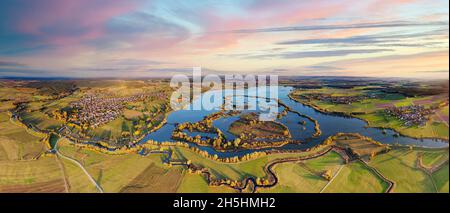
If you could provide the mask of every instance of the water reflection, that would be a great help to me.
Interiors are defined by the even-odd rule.
[[[298,144],[290,144],[274,149],[293,150],[300,150],[310,148],[319,144],[328,137],[340,132],[349,133],[356,133],[373,138],[375,140],[385,144],[413,145],[417,146],[437,148],[448,147],[448,143],[442,140],[428,139],[418,139],[402,136],[394,137],[398,134],[392,130],[384,130],[377,128],[367,128],[365,121],[359,119],[327,114],[322,113],[317,111],[312,108],[292,100],[288,96],[293,87],[280,87],[278,89],[279,100],[294,110],[300,113],[311,117],[319,122],[323,134],[316,138],[310,138],[314,133],[314,123],[309,120],[302,117],[295,113],[290,112],[285,116],[277,120],[288,127],[294,140],[299,140],[304,143]],[[171,135],[177,123],[189,122],[194,123],[203,120],[205,116],[219,111],[219,109],[214,110],[185,110],[175,111],[170,114],[167,119],[168,123],[158,130],[146,136],[140,143],[144,143],[149,140],[160,142],[176,142],[171,139]],[[213,126],[219,128],[225,135],[227,140],[233,140],[237,137],[227,131],[231,124],[239,119],[239,115],[220,118],[212,122]],[[256,150],[247,150],[223,152],[216,151],[211,147],[198,146],[195,144],[190,143],[191,146],[195,146],[212,154],[216,154],[222,157],[241,156],[252,152]],[[254,103],[254,101],[269,101],[264,98],[256,98],[255,88],[249,88],[244,103]],[[277,105],[276,100],[271,100],[265,106],[259,107],[257,103],[255,110],[250,110],[246,109],[241,113],[256,112],[263,112],[267,111],[267,105]],[[207,133],[194,133],[188,133],[192,136],[199,134],[202,136],[213,136]],[[216,93],[221,95],[220,91],[210,91],[206,93]],[[277,111],[280,112],[285,109],[280,106]],[[192,103],[202,100],[199,98]],[[270,150],[271,149],[260,149],[262,150]]]

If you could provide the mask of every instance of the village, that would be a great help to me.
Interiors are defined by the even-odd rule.
[[[427,122],[429,118],[430,115],[434,113],[433,109],[429,108],[425,108],[424,106],[420,105],[409,105],[411,106],[397,107],[390,107],[385,109],[385,113],[398,119],[404,122],[404,125],[409,127],[414,126],[424,126]]]
[[[311,94],[305,94],[301,95],[302,98],[312,100],[317,100],[331,103],[336,104],[351,104],[357,102],[359,102],[368,98],[374,98],[373,95],[369,97],[367,96],[362,95],[358,96],[333,96],[329,94],[317,93],[313,93]]]
[[[95,128],[114,120],[121,115],[126,103],[142,101],[154,95],[159,96],[165,96],[165,94],[157,94],[151,95],[144,93],[139,93],[131,96],[125,97],[116,97],[112,94],[96,93],[86,95],[78,101],[71,103],[70,107],[76,112],[73,122],[81,126],[85,124],[92,128]],[[161,98],[166,98],[164,97],[158,97]]]

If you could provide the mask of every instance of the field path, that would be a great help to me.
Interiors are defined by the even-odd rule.
[[[440,113],[442,112],[437,112],[436,114],[439,119],[444,122],[444,125],[445,123],[447,127],[449,127],[448,120],[448,115],[446,119],[445,117],[446,116]]]
[[[424,172],[430,179],[437,194],[439,191],[439,190],[434,179],[432,175],[433,173],[433,168],[430,169],[426,167],[423,163],[423,153],[420,153],[418,157],[417,158],[416,164],[418,168]],[[448,161],[444,161],[444,165],[446,162]],[[439,167],[440,167],[440,165],[436,166]]]
[[[339,169],[333,177],[322,189],[319,193],[323,193],[326,188],[330,185],[339,174],[344,167],[345,167],[345,165],[341,165]]]
[[[96,187],[99,192],[102,193],[104,192],[100,185],[98,185],[98,184],[94,179],[88,172],[83,165],[76,160],[63,155],[63,154],[60,153],[57,148],[58,143],[62,138],[58,140],[58,142],[56,142],[54,149],[57,155],[62,158],[72,162],[79,166],[87,176],[89,179]]]
[[[63,177],[65,189],[66,194],[67,193],[69,192],[69,188],[67,178],[64,167],[59,158],[58,156],[57,158],[55,158],[59,166]]]

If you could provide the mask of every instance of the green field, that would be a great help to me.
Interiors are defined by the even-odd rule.
[[[272,188],[266,189],[259,189],[258,192],[279,193],[279,192],[286,193],[319,193],[327,184],[329,182],[320,175],[327,170],[330,170],[332,174],[336,174],[340,167],[344,165],[343,159],[336,152],[331,152],[320,158],[304,161],[300,163],[287,163],[277,164],[273,169],[276,174],[280,177],[279,184],[278,184]]]
[[[198,174],[192,174],[186,173],[184,176],[182,181],[177,191],[179,193],[236,193],[237,191],[231,188],[224,186],[209,186],[206,179],[202,176]]]
[[[24,160],[36,158],[46,150],[45,144],[41,141],[44,137],[29,130],[22,126],[19,126],[16,122],[12,122],[9,118],[9,115],[5,113],[0,113],[0,160]]]
[[[345,165],[337,154],[329,154],[320,158],[306,161],[302,164],[296,163],[285,163],[274,166],[274,170],[279,178],[279,184],[272,188],[268,189],[260,189],[261,192],[318,192],[322,191],[326,193],[358,192],[369,193],[374,193],[385,192],[389,184],[384,181],[378,175],[358,161]],[[407,148],[397,148],[387,153],[378,155],[374,159],[369,162],[369,165],[377,169],[388,179],[395,182],[395,186],[393,192],[401,193],[408,192],[448,192],[448,183],[449,179],[448,172],[448,150],[440,150],[426,149],[410,150]],[[447,162],[444,166],[430,176],[428,175],[416,165],[419,152],[431,159],[437,159],[441,162],[446,160]],[[326,169],[331,169],[334,179],[326,186],[328,181],[321,177],[319,171],[323,171]]]
[[[163,166],[159,163],[152,163],[142,172],[131,181],[124,187],[119,192],[134,193],[146,193],[150,192],[155,193],[173,193],[177,191],[181,182],[183,178],[183,169],[181,166],[169,169]]]
[[[95,186],[91,183],[86,175],[79,166],[78,166],[72,162],[67,160],[62,159],[60,160],[63,165],[63,171],[67,181],[68,187],[69,192],[78,193],[93,193],[98,192],[98,191]]]
[[[362,136],[358,135],[353,135],[347,134],[345,135],[332,137],[334,138],[334,144],[339,147],[351,150],[352,153],[356,155],[362,159],[368,160],[372,157],[379,153],[386,151],[388,149],[386,145],[380,144],[376,142],[366,138],[362,138]]]
[[[362,115],[356,115],[356,117],[363,119],[368,121],[369,125],[373,127],[387,128],[391,128],[399,132],[404,135],[419,138],[423,137],[432,138],[448,138],[449,130],[445,123],[433,121],[431,120],[427,122],[425,126],[418,127],[418,126],[405,127],[399,120],[393,118],[387,117],[382,114],[378,112],[370,114]]]
[[[37,160],[23,161],[0,161],[0,192],[65,192],[65,186],[64,177],[56,158],[52,157]]]
[[[422,154],[422,163],[427,167],[432,167],[437,166],[446,161],[448,161],[449,157],[449,151],[444,149],[445,150],[427,151],[423,151]]]
[[[404,193],[409,192],[436,192],[431,178],[422,170],[417,167],[417,163],[418,153],[421,151],[406,149],[408,148],[401,148],[392,150],[388,153],[384,154],[378,156],[369,163],[369,165],[377,169],[384,175],[389,179],[394,181],[396,185],[394,189],[394,192]],[[448,175],[447,177],[446,177],[448,182]]]
[[[206,174],[192,173],[192,168],[200,168],[211,173],[211,180],[234,181],[242,181],[250,178],[268,181],[269,176],[264,169],[271,168],[277,177],[278,183],[272,187],[267,188],[257,187],[256,192],[261,193],[349,193],[353,192],[374,193],[386,192],[390,181],[395,182],[394,193],[413,192],[434,192],[449,193],[449,148],[435,149],[384,145],[367,138],[347,133],[338,134],[326,141],[326,145],[315,147],[308,151],[288,153],[271,153],[247,160],[231,163],[229,159],[223,160],[212,160],[218,156],[206,157],[191,149],[181,146],[146,144],[144,149],[173,151],[169,164],[165,163],[168,154],[154,153],[144,156],[137,153],[140,148],[130,149],[122,148],[120,152],[99,151],[95,148],[77,145],[67,139],[68,135],[95,142],[104,141],[110,145],[123,145],[142,136],[162,122],[166,115],[167,99],[150,96],[145,100],[123,103],[123,108],[115,119],[96,128],[77,126],[67,115],[67,110],[71,104],[88,94],[97,93],[117,94],[125,97],[145,91],[158,93],[171,91],[166,87],[159,88],[157,83],[150,81],[118,81],[77,81],[77,90],[71,91],[72,85],[60,84],[50,86],[41,82],[17,82],[0,85],[0,94],[5,96],[0,103],[0,192],[99,192],[96,183],[106,192],[140,193],[144,192],[215,193],[235,193],[240,191],[227,186],[209,186]],[[426,105],[441,103],[445,96],[424,96],[408,97],[395,93],[388,93],[381,99],[366,99],[358,103],[338,105],[317,101],[311,103],[327,111],[351,113],[361,112],[366,114],[351,115],[369,121],[369,125],[395,129],[406,135],[421,137],[441,137],[449,134],[445,119],[448,114],[448,106],[443,105],[424,127],[404,127],[398,120],[384,116],[381,112],[380,105],[387,104],[398,106],[406,106],[420,102]],[[237,135],[245,131],[257,133],[262,137],[274,130],[272,134],[281,135],[284,127],[261,122],[259,126],[236,123],[235,129]],[[356,87],[352,89],[325,88],[312,90],[308,89],[295,91],[314,93],[331,93],[335,96],[361,95],[368,93],[381,93],[370,87]],[[296,161],[298,157],[307,157],[332,147],[335,150],[314,159]],[[58,131],[62,126],[70,124],[69,131]],[[254,188],[252,183],[242,192],[249,192]],[[176,162],[191,163],[189,170],[185,164],[179,166]],[[49,151],[57,145],[59,154]],[[279,161],[287,158],[293,158],[286,162]],[[18,115],[18,120],[12,119],[13,115]],[[30,124],[34,128],[27,128]]]
[[[404,135],[417,138],[440,138],[448,140],[449,136],[448,121],[442,116],[448,116],[448,105],[438,109],[435,114],[431,115],[429,120],[425,126],[415,126],[407,127],[398,119],[387,116],[383,111],[387,106],[407,106],[419,103],[427,108],[434,105],[444,104],[448,99],[448,95],[407,97],[398,93],[386,93],[375,90],[365,90],[366,87],[356,87],[349,89],[340,89],[325,87],[320,89],[298,89],[293,91],[291,95],[297,101],[313,106],[317,109],[324,112],[334,112],[347,114],[367,121],[370,127],[390,128],[395,130]],[[308,100],[299,96],[308,94],[325,94],[333,96],[344,96],[377,95],[376,98],[367,98],[360,101],[349,104],[338,104],[314,99]]]
[[[369,169],[365,167],[363,163],[359,162],[353,162],[345,166],[337,175],[327,187],[324,191],[326,193],[378,193],[385,192],[389,184],[385,182]]]
[[[209,170],[213,176],[218,179],[222,179],[226,178],[239,181],[251,176],[252,177],[267,177],[263,169],[265,165],[269,162],[277,159],[281,159],[290,157],[294,157],[305,156],[311,153],[306,152],[302,153],[292,153],[276,154],[270,155],[247,161],[236,163],[224,163],[205,158],[199,155],[193,151],[189,149],[182,147],[174,147],[174,159],[179,159],[190,160],[194,165],[209,169]]]
[[[49,116],[42,112],[38,111],[37,111],[32,112],[23,114],[22,118],[24,123],[30,124],[36,127],[41,130],[56,130],[62,127],[63,123],[63,122],[60,121],[49,117]]]
[[[121,137],[122,131],[124,125],[131,126],[132,126],[131,122],[128,122],[124,120],[124,119],[120,117],[106,124],[94,129],[93,130],[88,132],[88,133],[91,137],[106,140],[115,140]]]
[[[160,155],[151,155],[147,157],[143,157],[137,154],[117,155],[109,155],[100,153],[86,149],[79,149],[63,140],[59,142],[58,148],[62,154],[76,160],[81,163],[103,189],[107,192],[118,192],[130,183],[133,179],[137,177],[151,165],[156,165],[167,170],[162,164]]]
[[[56,131],[65,126],[69,127],[75,139],[88,140],[92,139],[107,143],[112,146],[122,146],[144,135],[153,128],[157,126],[165,119],[166,113],[171,110],[168,107],[168,97],[173,89],[167,84],[162,84],[158,81],[141,81],[109,80],[99,81],[93,80],[91,81],[83,81],[69,82],[57,81],[49,83],[44,81],[28,82],[14,81],[1,84],[0,89],[1,100],[0,105],[0,112],[13,111],[18,115],[21,121],[27,125],[31,125],[44,132]],[[95,128],[88,128],[90,123],[83,123],[83,128],[80,124],[78,116],[78,109],[73,110],[73,104],[88,95],[100,95],[96,97],[113,98],[126,98],[145,94],[144,98],[131,101],[126,101],[117,106],[119,115]],[[112,113],[100,110],[103,113]]]
[[[435,182],[438,192],[443,193],[449,193],[449,163],[447,162],[441,169],[433,173],[432,177]]]

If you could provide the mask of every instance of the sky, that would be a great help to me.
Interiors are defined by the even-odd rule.
[[[449,6],[447,0],[211,0],[8,0],[1,0],[0,5],[0,77],[74,77],[79,78],[114,77],[118,78],[133,77],[169,77],[176,74],[192,74],[192,67],[202,67],[204,74],[276,74],[282,76],[343,76],[429,78],[434,79],[449,79]]]

